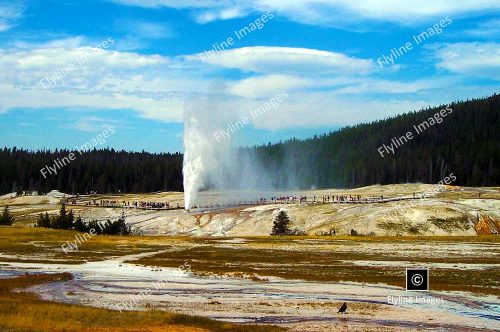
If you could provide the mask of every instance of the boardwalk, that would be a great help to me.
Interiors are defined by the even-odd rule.
[[[436,193],[426,193],[423,194],[407,196],[385,197],[373,197],[349,200],[343,200],[325,201],[316,199],[306,200],[271,200],[269,201],[265,200],[229,202],[221,204],[213,204],[199,205],[192,208],[192,210],[200,211],[201,210],[208,210],[241,207],[257,206],[270,205],[295,205],[299,204],[304,206],[311,205],[345,204],[370,204],[387,203],[411,200],[418,200],[426,198],[433,197]]]
[[[267,200],[263,199],[259,200],[239,201],[220,203],[195,205],[191,210],[208,210],[255,206],[272,205],[294,205],[298,204],[306,206],[311,205],[344,204],[371,204],[386,203],[410,200],[418,200],[431,197],[436,193],[426,193],[410,196],[382,197],[371,197],[357,198],[353,197],[345,200],[326,200],[321,197],[310,199],[301,200],[297,199],[275,199]],[[155,207],[151,206],[141,206],[137,204],[127,202],[101,203],[96,200],[93,202],[77,201],[78,198],[72,197],[64,200],[64,203],[68,206],[83,207],[106,208],[118,208],[132,210],[170,211],[175,210],[184,210],[184,206],[179,205],[175,206]]]

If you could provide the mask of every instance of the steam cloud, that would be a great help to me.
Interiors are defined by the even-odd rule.
[[[231,137],[222,139],[215,134],[227,128],[229,124],[233,124],[250,114],[254,114],[255,109],[244,110],[237,104],[214,97],[186,101],[184,109],[184,158],[183,167],[185,206],[187,210],[207,202],[207,197],[203,198],[203,192],[207,190],[218,193],[219,198],[226,201],[239,199],[248,200],[268,197],[269,192],[288,187],[293,189],[293,178],[288,175],[290,169],[287,161],[294,160],[284,150],[281,156],[279,165],[275,163],[271,165],[264,163],[262,156],[256,149],[242,148],[235,147],[236,137],[241,138],[246,130],[241,130],[232,133]],[[285,181],[277,179],[277,174],[285,174]],[[269,113],[277,111],[277,107],[271,106]],[[261,105],[267,105],[264,101]]]

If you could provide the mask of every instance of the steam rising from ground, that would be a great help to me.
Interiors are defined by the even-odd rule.
[[[234,131],[231,138],[216,137],[217,132],[227,128],[228,124],[233,124],[240,120],[244,112],[234,109],[234,105],[226,102],[218,101],[213,97],[186,102],[184,113],[184,162],[183,167],[185,208],[190,209],[199,203],[199,191],[210,189],[215,190],[271,188],[270,177],[259,161],[256,154],[247,149],[239,149],[234,146],[235,136],[243,133]]]

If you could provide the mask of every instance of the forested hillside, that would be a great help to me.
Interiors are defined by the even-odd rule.
[[[182,191],[182,154],[178,153],[170,154],[153,154],[145,152],[134,152],[116,151],[112,149],[87,151],[81,154],[75,151],[76,159],[60,169],[57,169],[57,174],[47,174],[45,178],[39,171],[47,165],[54,167],[54,160],[69,156],[70,151],[66,150],[29,152],[25,150],[9,149],[0,150],[0,192],[5,193],[14,191],[33,190],[47,192],[55,188],[66,193],[84,193],[95,190],[99,193],[120,192],[148,192],[164,190]]]
[[[488,98],[457,103],[405,114],[392,118],[345,128],[335,132],[303,141],[293,140],[283,143],[258,147],[257,151],[263,161],[274,174],[279,187],[294,185],[304,188],[314,186],[318,188],[339,187],[356,187],[379,183],[383,184],[409,182],[437,183],[450,173],[454,173],[457,178],[455,184],[470,186],[489,186],[500,185],[500,95],[494,95]],[[390,145],[392,138],[405,135],[408,131],[412,131],[414,138],[394,150],[394,154],[385,152],[383,158],[378,150],[383,144]],[[453,111],[441,120],[418,135],[414,128],[447,107]],[[289,172],[281,172],[284,165]]]
[[[242,149],[243,153],[257,153],[259,159],[273,175],[276,187],[304,188],[355,187],[379,183],[383,184],[409,182],[436,183],[453,172],[457,179],[454,184],[472,186],[491,186],[500,185],[500,94],[488,98],[457,103],[402,115],[392,118],[346,128],[321,136],[305,140],[293,140],[271,145]],[[105,192],[147,192],[165,190],[182,191],[182,155],[178,153],[153,154],[144,152],[128,152],[109,149],[76,153],[76,159],[57,171],[57,175],[42,176],[40,170],[47,165],[53,165],[55,159],[68,156],[69,150],[43,151],[34,152],[5,147],[0,153],[0,193],[27,190],[49,191],[55,189],[69,193],[85,193],[89,191]],[[383,144],[390,145],[392,138],[405,135],[409,131],[413,131],[414,138],[394,150],[394,154],[385,152],[383,158],[378,150]],[[453,110],[438,122],[417,135],[414,128],[447,107]]]

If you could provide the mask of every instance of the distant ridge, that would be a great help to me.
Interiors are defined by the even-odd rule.
[[[344,128],[331,133],[305,140],[294,140],[255,148],[269,169],[275,170],[276,187],[285,187],[290,183],[298,183],[299,187],[331,188],[336,187],[344,188],[380,184],[415,182],[436,183],[453,172],[456,177],[455,185],[478,186],[494,186],[500,184],[500,95],[496,94],[490,97],[449,104],[416,112],[412,112],[391,118]],[[414,138],[394,149],[394,154],[383,149],[383,159],[378,149],[385,144],[389,146],[392,138],[404,135],[411,130]],[[418,134],[418,126],[447,107],[453,111],[442,118],[442,123],[432,125]],[[290,174],[283,174],[279,172],[283,165],[290,170]]]

